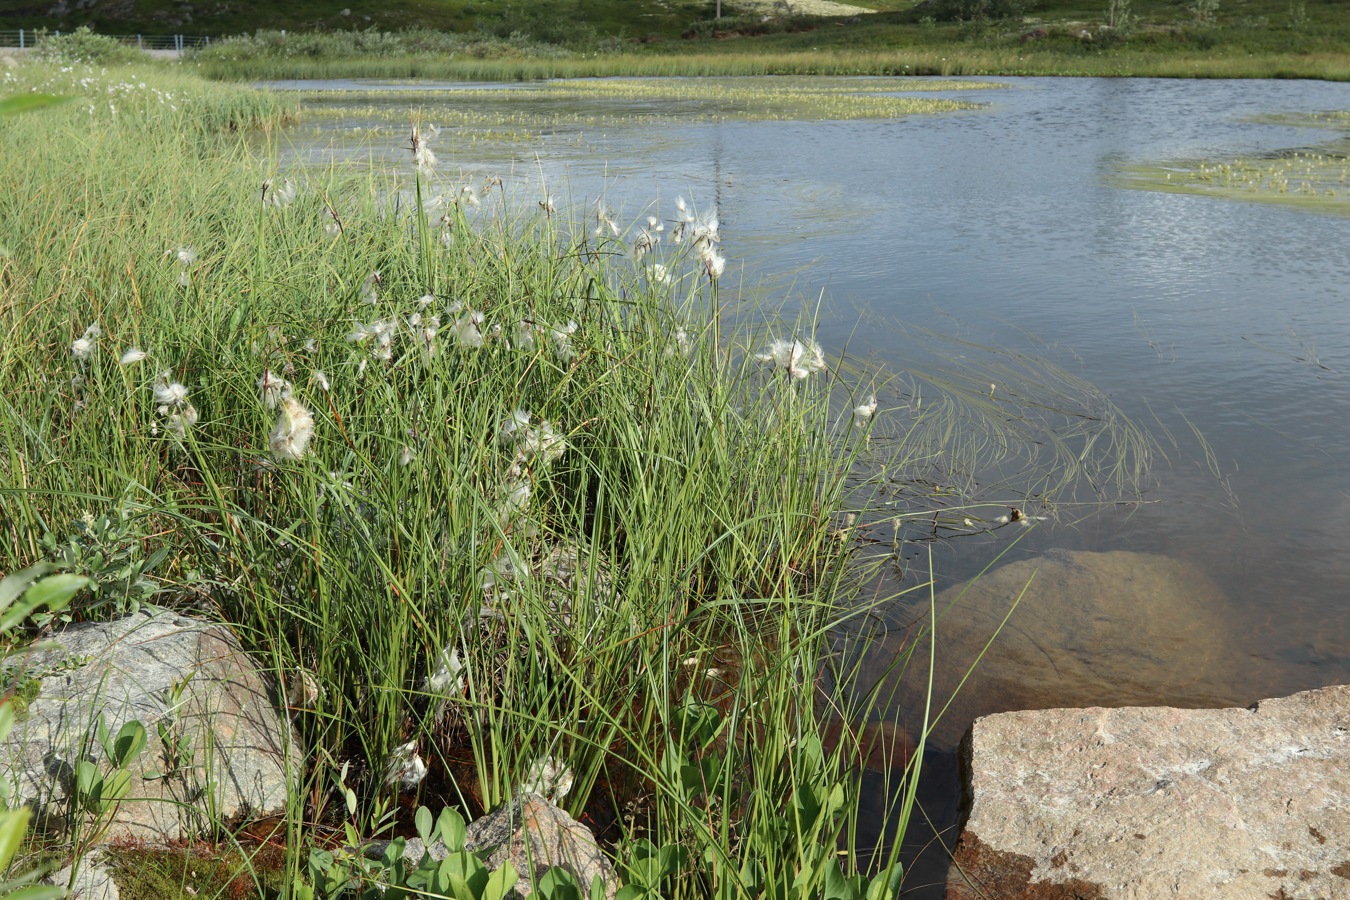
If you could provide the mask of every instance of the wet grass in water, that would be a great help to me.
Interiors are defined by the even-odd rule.
[[[1350,214],[1350,143],[1342,140],[1311,149],[1294,149],[1264,156],[1242,157],[1227,161],[1183,161],[1125,166],[1115,180],[1122,186],[1151,190],[1275,204],[1334,214]],[[1331,122],[1340,122],[1339,118],[1332,114]],[[1307,119],[1288,124],[1304,124]]]

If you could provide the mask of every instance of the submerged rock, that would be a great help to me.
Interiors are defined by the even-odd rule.
[[[1237,662],[1228,621],[1229,600],[1211,579],[1191,564],[1162,556],[1119,551],[1105,552],[1053,551],[1043,557],[1010,563],[937,595],[938,620],[932,705],[934,715],[951,699],[951,705],[930,732],[929,746],[953,751],[976,716],[1011,710],[1090,706],[1169,705],[1192,707],[1219,706],[1240,702],[1233,692]],[[906,641],[915,641],[915,651],[904,672],[894,671],[885,677],[900,679],[896,697],[900,719],[911,734],[919,734],[928,667],[927,642],[914,628],[907,636],[889,638],[872,658],[872,672],[904,653]],[[971,665],[975,669],[957,691]]]
[[[1002,898],[1284,898],[1306,900],[1350,897],[1350,686],[1341,685],[1261,702],[1249,709],[1180,710],[1171,708],[1061,709],[991,715],[975,722],[963,754],[968,816],[955,849],[947,899]]]

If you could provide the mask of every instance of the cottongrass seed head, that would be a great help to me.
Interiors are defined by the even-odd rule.
[[[281,461],[298,460],[304,457],[314,431],[314,423],[313,416],[307,408],[292,398],[288,396],[281,400],[282,411],[269,437],[269,444],[274,457]]]

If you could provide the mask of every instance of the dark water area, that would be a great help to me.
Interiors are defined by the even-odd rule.
[[[1218,585],[1224,608],[1209,611],[1227,624],[1225,700],[1236,705],[1350,679],[1350,216],[1232,200],[1122,188],[1111,177],[1124,165],[1164,160],[1225,159],[1324,144],[1337,133],[1251,121],[1261,115],[1350,108],[1350,88],[1323,82],[1115,79],[997,79],[1007,87],[959,94],[988,107],[966,112],[888,120],[819,121],[671,120],[613,121],[600,128],[568,120],[522,144],[456,141],[444,133],[436,149],[445,164],[475,176],[499,174],[583,201],[603,195],[624,221],[671,212],[677,195],[718,210],[729,264],[789,319],[820,302],[816,336],[829,355],[842,352],[896,369],[960,365],[951,344],[924,338],[927,329],[980,345],[1044,358],[1096,387],[1126,414],[1159,435],[1167,453],[1154,464],[1144,502],[1105,506],[1091,515],[1040,523],[1010,549],[1005,534],[947,542],[935,550],[941,584],[970,578],[1002,550],[1010,562],[1064,549],[1159,554],[1189,563]],[[939,830],[955,823],[956,762],[947,752],[932,754],[923,793]],[[407,168],[403,137],[344,150],[323,133],[310,133],[306,152],[366,153]],[[910,884],[941,880],[942,863],[928,853]],[[1182,690],[1160,688],[1156,703],[1196,705]],[[618,105],[633,116],[635,100],[599,97],[577,102]]]

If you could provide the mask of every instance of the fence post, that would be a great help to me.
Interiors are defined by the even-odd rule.
[[[19,33],[19,45],[20,49],[25,49],[25,39],[24,30],[20,28]]]

